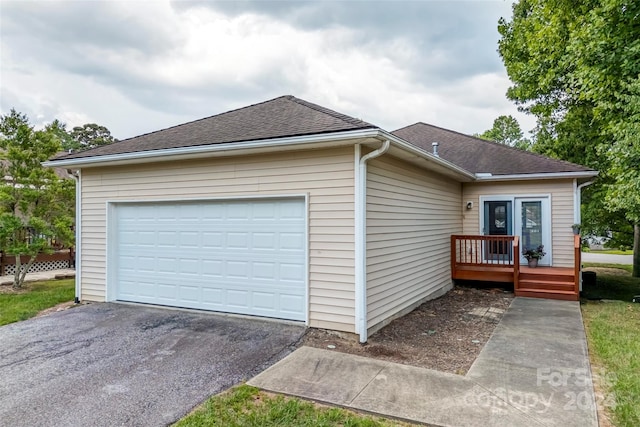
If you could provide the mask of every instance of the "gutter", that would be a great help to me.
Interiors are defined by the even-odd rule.
[[[499,181],[522,180],[531,180],[535,179],[539,180],[543,179],[572,178],[592,178],[598,175],[599,171],[584,171],[582,172],[566,172],[544,173],[519,174],[503,175],[495,175],[479,173],[475,174],[475,181],[481,182],[490,181]]]
[[[370,129],[322,134],[317,134],[302,136],[224,143],[144,151],[107,155],[101,155],[68,159],[63,158],[50,160],[42,163],[43,166],[54,167],[80,166],[84,167],[138,163],[166,160],[171,160],[176,157],[183,158],[193,158],[200,157],[204,154],[209,154],[225,152],[232,152],[250,149],[270,149],[300,144],[302,145],[363,138],[374,138],[379,135],[379,131],[376,127]]]
[[[366,189],[367,161],[381,156],[389,150],[391,144],[389,139],[386,139],[380,148],[361,157],[361,144],[355,144],[355,235],[355,284],[356,332],[359,333],[359,339],[360,343],[366,343],[368,338],[367,333],[366,269]]]
[[[434,154],[407,142],[404,140],[384,130],[379,131],[381,137],[393,143],[393,145],[398,147],[403,150],[423,159],[434,163],[452,171],[459,175],[460,175],[471,180],[475,180],[477,179],[475,174],[464,169]]]
[[[81,193],[81,170],[70,173],[76,182],[75,191],[76,200],[75,213],[75,242],[76,240],[75,249],[75,297],[74,301],[77,305],[81,300],[81,256],[82,252],[81,243]]]
[[[251,150],[251,154],[287,148],[298,145],[303,147],[321,143],[326,148],[328,142],[334,142],[340,145],[352,145],[355,139],[375,138],[388,140],[396,147],[415,156],[454,172],[455,174],[471,181],[476,179],[476,175],[421,148],[415,146],[388,132],[378,128],[368,128],[370,129],[291,137],[269,139],[174,148],[127,153],[67,159],[63,158],[50,160],[42,163],[45,167],[89,167],[110,166],[182,159],[199,158],[206,154],[215,155],[239,155],[244,150]]]

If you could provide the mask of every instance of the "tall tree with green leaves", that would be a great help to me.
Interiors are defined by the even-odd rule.
[[[75,149],[74,147],[78,146],[78,144],[73,138],[67,129],[66,124],[62,122],[57,119],[56,118],[53,122],[45,126],[45,130],[53,134],[53,136],[59,140],[62,150],[67,151],[71,149]]]
[[[56,132],[50,129],[36,130],[30,124],[26,116],[12,109],[9,114],[0,117],[0,149],[2,178],[0,182],[0,247],[5,253],[16,256],[16,268],[13,285],[15,289],[22,287],[26,275],[40,253],[48,253],[53,251],[49,243],[51,239],[56,238],[62,243],[71,244],[73,240],[73,233],[71,229],[73,222],[73,181],[60,179],[52,169],[43,167],[41,163],[53,156],[60,150],[60,140]]]
[[[530,141],[525,138],[522,130],[517,120],[512,115],[501,115],[494,120],[492,128],[476,136],[483,139],[492,141],[511,146],[525,150],[529,149]]]
[[[63,142],[63,149],[67,150],[71,149],[76,151],[89,149],[104,145],[110,144],[118,140],[112,136],[110,131],[106,127],[93,123],[89,123],[82,126],[75,126],[69,133],[71,140]]]
[[[511,20],[501,19],[498,28],[501,35],[499,51],[513,85],[507,91],[508,98],[516,102],[522,110],[536,115],[538,124],[533,150],[600,169],[601,175],[594,186],[588,187],[585,196],[587,214],[583,218],[601,218],[606,221],[613,216],[622,217],[634,227],[634,276],[640,277],[640,206],[636,196],[640,187],[640,174],[632,173],[638,170],[636,154],[640,143],[637,126],[638,119],[640,64],[640,2],[632,0],[520,0],[513,5]],[[600,215],[595,211],[606,209],[609,215]]]

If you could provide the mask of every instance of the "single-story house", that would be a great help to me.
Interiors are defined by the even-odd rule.
[[[544,244],[547,254],[540,262],[545,266],[572,268],[576,264],[572,224],[579,222],[580,188],[597,174],[595,170],[421,123],[390,132],[368,123],[288,95],[271,100],[92,149],[56,157],[45,164],[72,169],[77,177],[77,299],[91,301],[125,301],[260,316],[304,322],[308,326],[359,334],[360,340],[425,301],[440,296],[452,288],[452,235],[518,235],[520,244]],[[484,262],[497,262],[495,241],[492,250],[480,255]],[[509,251],[511,265],[520,258]]]

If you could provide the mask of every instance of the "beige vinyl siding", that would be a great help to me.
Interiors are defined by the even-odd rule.
[[[105,301],[106,215],[106,201],[129,200],[170,200],[246,196],[309,194],[309,325],[316,327],[325,327],[354,333],[354,171],[353,148],[314,150],[235,158],[231,157],[89,169],[82,170],[82,298],[88,300]]]
[[[571,226],[574,222],[573,215],[573,182],[571,179],[553,180],[521,181],[486,183],[463,183],[463,201],[473,201],[474,205],[472,210],[463,210],[464,234],[481,234],[480,216],[480,196],[537,196],[550,195],[552,222],[552,230],[551,230],[553,266],[562,267],[573,267],[573,234]]]
[[[366,231],[367,247],[366,260],[368,327],[372,332],[423,300],[440,295],[451,287],[450,254],[450,235],[462,232],[461,205],[461,184],[388,156],[384,156],[369,162],[367,177],[367,227]]]

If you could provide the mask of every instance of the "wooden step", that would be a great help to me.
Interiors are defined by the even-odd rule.
[[[507,267],[491,267],[479,266],[457,265],[452,272],[452,278],[458,280],[470,280],[487,281],[500,282],[513,283],[513,268]]]
[[[519,282],[519,288],[537,289],[544,290],[564,290],[574,292],[574,283],[569,281],[540,280],[522,280],[522,278]]]
[[[555,282],[574,282],[574,274],[551,273],[541,274],[537,274],[521,272],[519,276],[521,281],[532,281],[541,280]]]
[[[524,288],[520,287],[519,289],[515,290],[515,295],[521,297],[543,298],[550,299],[560,300],[579,301],[579,295],[573,292],[566,291],[560,290],[542,290],[538,289]]]

